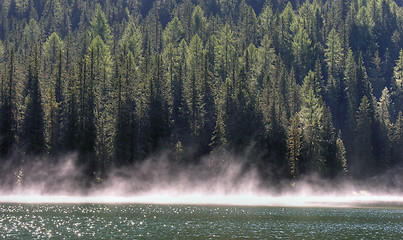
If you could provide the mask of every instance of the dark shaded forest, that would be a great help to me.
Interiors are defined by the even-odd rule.
[[[222,151],[244,156],[248,166],[257,168],[262,178],[268,180],[295,179],[314,173],[329,179],[346,176],[356,179],[369,179],[403,167],[403,9],[400,1],[384,0],[285,1],[281,0],[97,0],[3,0],[0,4],[0,159],[2,166],[13,166],[16,180],[23,176],[19,167],[28,161],[58,161],[61,156],[73,152],[78,154],[77,163],[90,181],[103,181],[111,168],[126,168],[164,151],[172,164],[195,165],[204,157]]]

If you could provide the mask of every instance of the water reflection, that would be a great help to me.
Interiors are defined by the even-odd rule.
[[[1,204],[0,209],[0,238],[7,239],[42,239],[46,238],[87,239],[134,239],[138,238],[165,239],[244,239],[248,238],[257,239],[277,238],[308,239],[323,239],[331,236],[348,239],[355,238],[374,238],[401,239],[403,231],[403,209],[399,208],[392,209],[348,208],[278,208],[256,207],[170,206],[146,205],[118,205],[86,204],[80,205],[68,204],[64,205],[46,204]]]

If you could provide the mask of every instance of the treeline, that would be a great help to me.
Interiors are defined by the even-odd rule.
[[[125,167],[141,161],[158,152],[167,151],[171,163],[197,164],[200,159],[216,151],[227,151],[245,155],[250,166],[256,166],[264,179],[296,178],[313,172],[330,179],[345,174],[361,179],[378,175],[403,164],[403,9],[391,0],[278,1],[212,0],[120,0],[116,1],[54,0],[5,0],[0,3],[0,66],[1,72],[0,137],[0,153],[3,164],[9,159],[19,165],[14,155],[55,159],[69,152],[79,152],[78,162],[90,179],[105,178],[110,167]]]

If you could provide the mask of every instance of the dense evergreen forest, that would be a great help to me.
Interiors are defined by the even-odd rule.
[[[330,179],[346,175],[359,180],[381,175],[392,169],[401,169],[403,164],[403,13],[401,1],[379,0],[162,0],[1,0],[0,8],[0,162],[17,168],[28,161],[55,161],[67,153],[78,153],[77,164],[88,178],[101,180],[107,177],[110,169],[132,166],[164,150],[170,162],[177,164],[196,164],[206,156],[222,151],[244,156],[249,166],[258,168],[263,179],[295,179],[313,173]]]

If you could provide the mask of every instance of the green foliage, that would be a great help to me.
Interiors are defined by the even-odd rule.
[[[0,2],[0,158],[6,158],[18,148],[31,155],[61,154],[67,151],[77,151],[80,157],[78,161],[89,180],[107,176],[109,166],[126,167],[163,150],[176,161],[196,162],[212,152],[224,149],[254,155],[248,161],[248,166],[258,166],[261,177],[276,180],[287,178],[298,178],[312,172],[331,178],[348,174],[353,177],[364,178],[379,174],[402,163],[403,53],[402,8],[393,1],[376,0],[364,1],[190,1],[114,1],[8,0]]]
[[[127,27],[126,27],[120,42],[120,46],[126,47],[124,46],[126,46],[131,53],[134,59],[134,63],[138,66],[141,64],[143,56],[143,44],[142,33],[139,28],[139,27],[134,24],[134,22],[130,22]]]
[[[207,21],[205,17],[204,16],[204,12],[201,8],[200,6],[196,6],[193,11],[191,19],[191,31],[193,35],[196,34],[200,36],[203,40],[205,37],[205,26]]]
[[[177,47],[183,38],[184,36],[184,30],[181,22],[178,17],[174,17],[167,25],[163,33],[163,40],[165,45],[167,45],[170,43]]]
[[[396,66],[394,68],[394,75],[395,83],[397,87],[400,91],[403,91],[403,50],[400,50],[399,54],[399,58],[396,62]]]
[[[61,7],[59,0],[49,0],[51,1],[46,1],[46,3],[42,15],[43,13],[42,23],[45,31],[49,33],[54,32],[56,32],[62,30],[62,26],[60,26],[64,23],[62,21],[63,15]]]
[[[292,51],[293,49],[294,58],[297,64],[295,65],[300,66],[300,72],[301,76],[305,75],[307,70],[310,66],[310,62],[312,58],[310,55],[311,55],[310,50],[312,42],[307,32],[304,28],[300,27],[298,27],[298,29],[293,38],[292,43]]]
[[[42,82],[44,83],[41,89],[43,102],[45,113],[45,119],[49,119],[45,125],[45,129],[47,141],[49,144],[49,152],[56,153],[59,151],[61,146],[62,130],[63,101],[63,91],[64,87],[63,80],[64,80],[63,75],[64,73],[63,68],[64,44],[60,37],[54,32],[43,45],[43,68],[44,76]]]
[[[95,147],[96,153],[100,162],[101,168],[105,168],[110,163],[113,152],[113,141],[115,133],[115,124],[116,118],[114,117],[115,113],[114,104],[115,99],[114,96],[114,92],[115,85],[112,79],[112,61],[109,48],[103,41],[99,35],[97,35],[90,45],[88,50],[88,54],[86,57],[90,68],[89,75],[91,87],[90,91],[94,94],[94,106],[96,133],[97,139],[96,137]]]
[[[373,135],[372,126],[372,114],[369,100],[365,95],[361,100],[361,102],[356,114],[356,124],[355,143],[357,147],[353,160],[352,164],[352,169],[358,176],[362,177],[366,177],[371,174],[374,169],[374,164],[372,140],[372,133]]]
[[[325,56],[325,60],[327,64],[328,74],[335,78],[338,78],[340,73],[341,73],[343,56],[343,51],[340,38],[338,34],[334,28],[329,32],[329,33],[327,37],[327,43],[326,41],[327,48],[324,55]]]
[[[288,129],[288,145],[289,155],[290,173],[293,178],[295,178],[299,173],[298,174],[299,166],[299,160],[301,152],[301,140],[302,136],[301,133],[301,129],[299,117],[299,114],[295,114],[295,115],[290,121],[290,125]]]
[[[42,154],[45,149],[44,126],[43,111],[41,97],[41,93],[39,83],[39,59],[35,48],[33,55],[32,55],[30,60],[27,71],[27,79],[26,86],[27,94],[25,98],[25,106],[24,117],[21,135],[21,139],[23,139],[23,145],[25,153],[29,155],[35,155]]]
[[[11,152],[14,146],[16,138],[16,127],[15,110],[16,112],[15,99],[16,95],[15,90],[15,62],[14,49],[12,48],[9,54],[9,63],[7,67],[6,83],[2,83],[1,95],[0,118],[0,134],[2,138],[0,142],[0,157],[7,157]]]
[[[325,161],[321,155],[320,143],[321,139],[321,133],[323,126],[321,121],[324,116],[324,108],[320,99],[316,92],[314,87],[312,83],[313,81],[313,74],[311,71],[305,79],[302,87],[304,103],[300,112],[303,137],[303,142],[304,154],[306,157],[306,161],[304,164],[305,171],[317,171],[324,167]]]
[[[23,46],[20,50],[24,51],[26,57],[28,57],[29,52],[33,49],[35,45],[39,43],[41,35],[41,31],[40,27],[35,19],[30,19],[28,24],[24,28],[22,37],[23,41],[20,43],[24,45]]]
[[[345,149],[341,134],[341,131],[339,131],[338,136],[336,142],[337,151],[336,154],[336,159],[341,167],[341,173],[343,174],[347,174],[348,172],[347,166],[346,149]]]
[[[102,9],[100,4],[98,4],[96,8],[96,10],[92,18],[91,23],[91,34],[92,38],[96,38],[99,35],[102,40],[102,41],[108,45],[110,45],[112,42],[111,30],[106,18],[106,17]]]
[[[219,36],[217,40],[217,47],[215,59],[216,59],[216,68],[218,74],[221,78],[223,82],[224,82],[231,72],[234,63],[235,51],[235,41],[233,33],[230,27],[227,23],[221,30]]]

